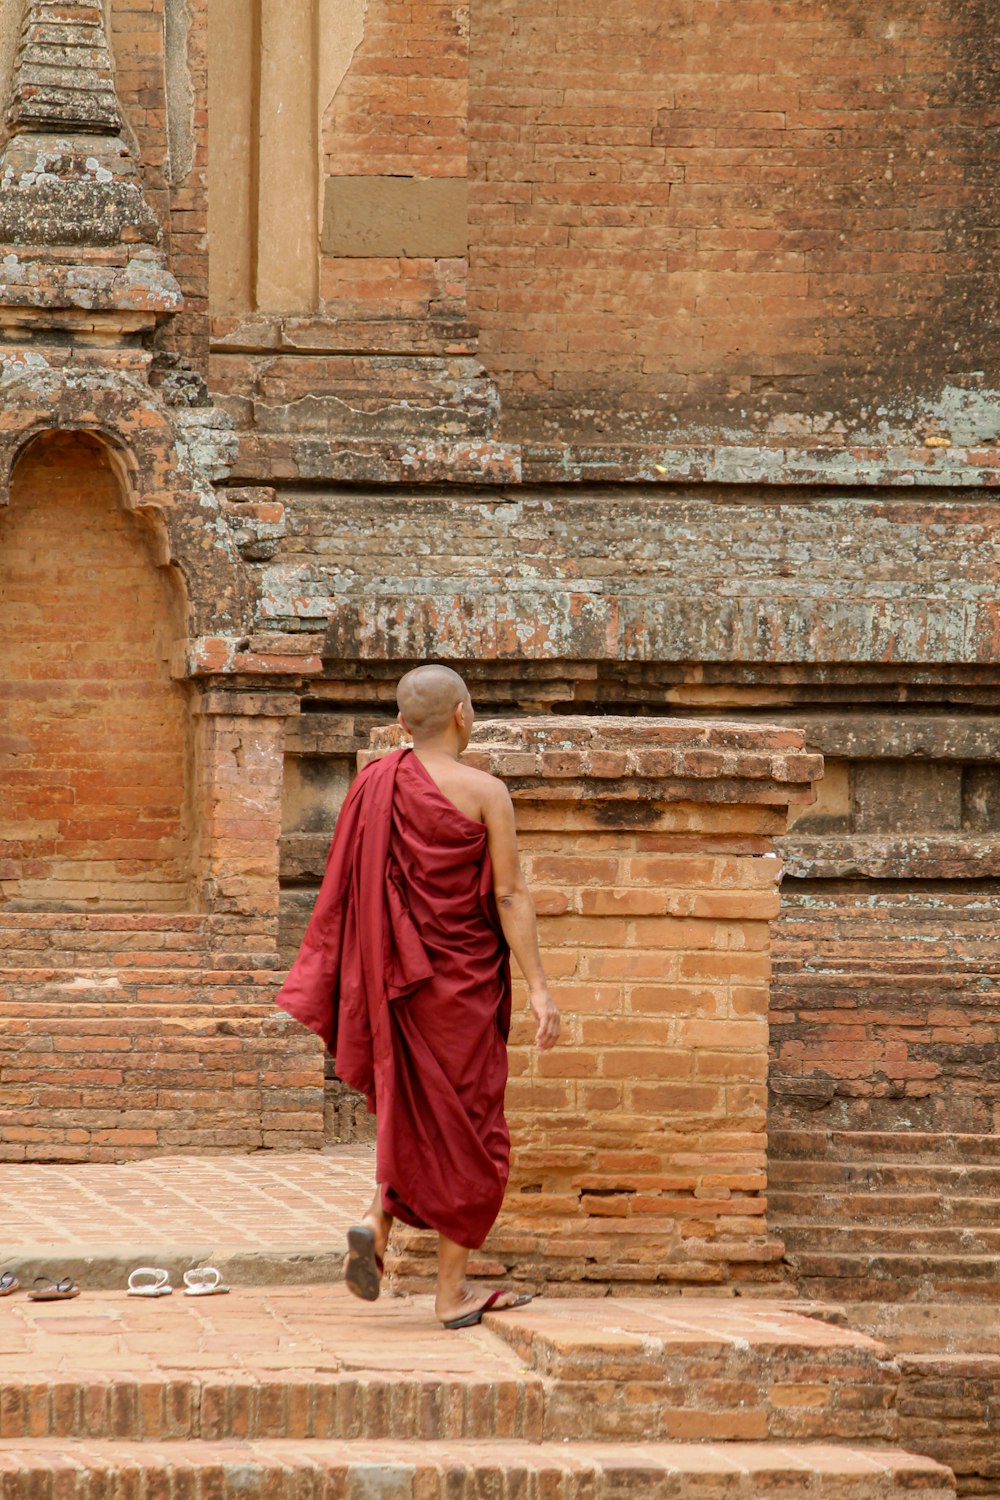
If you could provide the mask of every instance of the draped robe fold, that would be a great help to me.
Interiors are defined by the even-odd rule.
[[[386,1211],[417,1228],[432,1228],[470,1250],[481,1246],[499,1211],[508,1180],[510,1142],[503,1111],[511,1005],[509,955],[495,905],[485,827],[466,816],[443,795],[414,753],[403,749],[367,766],[354,782],[338,819],[321,890],[300,951],[275,1003],[324,1039],[342,1081],[365,1094],[368,1109],[377,1115],[377,1172]]]

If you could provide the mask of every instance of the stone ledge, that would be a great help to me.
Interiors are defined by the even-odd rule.
[[[1000,876],[1000,847],[995,837],[954,834],[878,835],[826,835],[822,837],[790,837],[780,840],[786,875],[801,879],[842,879],[846,878],[952,880],[961,879],[994,879]]]
[[[610,801],[701,801],[781,805],[813,801],[813,783],[823,775],[822,756],[804,753],[804,737],[799,731],[775,726],[749,726],[727,723],[623,717],[579,718],[541,717],[509,721],[487,721],[476,726],[465,762],[507,780],[514,799],[595,798]],[[370,750],[359,752],[360,767],[410,742],[396,725],[373,729]]]

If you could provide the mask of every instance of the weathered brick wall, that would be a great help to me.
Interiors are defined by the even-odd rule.
[[[1000,1402],[1000,1351],[995,1340],[966,1330],[960,1353],[900,1354],[902,1379],[897,1400],[900,1412],[899,1440],[911,1451],[925,1453],[950,1467],[956,1476],[958,1495],[993,1500],[1000,1492],[1000,1455],[997,1448],[996,1415]]]
[[[177,634],[183,630],[182,605],[165,570],[156,566],[157,540],[147,525],[123,509],[120,486],[103,447],[88,437],[62,434],[39,439],[15,469],[9,507],[0,508],[0,626],[5,646],[0,658],[0,804],[0,905],[99,910],[181,910],[191,899],[191,831],[187,803],[189,721],[186,691],[171,678],[170,661]]]
[[[769,924],[778,912],[773,836],[785,826],[788,804],[808,801],[822,760],[801,753],[801,736],[791,730],[649,720],[532,718],[477,726],[469,760],[505,777],[515,802],[521,838],[540,911],[540,938],[553,993],[564,1019],[562,1044],[549,1054],[535,1054],[522,984],[516,987],[508,1114],[514,1144],[512,1177],[503,1214],[477,1262],[478,1271],[511,1273],[555,1286],[698,1285],[767,1280],[782,1252],[766,1225],[766,1079]],[[395,1268],[404,1281],[423,1274],[427,1239],[402,1234]],[[375,755],[400,742],[399,730],[374,733]]]
[[[327,175],[368,176],[461,177],[465,175],[468,90],[468,12],[462,5],[443,0],[371,0],[365,13],[362,37],[323,125]]]
[[[159,334],[163,349],[180,352],[186,360],[201,369],[207,358],[208,306],[207,173],[207,0],[110,0],[108,33],[114,57],[115,78],[131,141],[141,159],[146,192],[164,230],[172,268],[185,296],[184,312]]]
[[[996,309],[995,238],[988,209],[998,150],[990,131],[997,36],[989,0],[889,0],[833,6],[814,0],[735,0],[707,7],[683,0],[655,6],[584,0],[572,8],[488,2],[472,9],[469,169],[473,180],[470,309],[481,328],[483,358],[503,389],[506,433],[548,440],[567,435],[598,443],[737,429],[756,441],[842,443],[844,427],[877,429],[888,401],[908,423],[921,396],[936,398],[946,385],[997,385],[990,331]]]
[[[846,882],[840,887],[789,880],[784,891],[785,911],[776,935],[772,1025],[774,1127],[812,1131],[847,1130],[956,1132],[989,1135],[1000,1129],[1000,1083],[996,1063],[1000,1032],[1000,941],[996,929],[996,897],[992,886],[921,889],[917,882],[897,889]]]
[[[273,997],[279,983],[272,936],[247,917],[28,914],[0,912],[0,1161],[113,1161],[160,1154],[199,1154],[316,1148],[322,1144],[322,1066],[315,1038],[274,1012]]]
[[[182,913],[141,913],[141,891],[114,913],[0,910],[0,1160],[107,1161],[157,1153],[319,1149],[323,1138],[323,1059],[318,1040],[273,1009],[281,968],[276,945],[278,850],[284,717],[296,707],[286,696],[219,692],[202,694],[196,705],[194,799],[197,834],[191,903]]]

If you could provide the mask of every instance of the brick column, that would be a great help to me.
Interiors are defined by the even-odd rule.
[[[198,722],[195,789],[195,825],[199,831],[198,884],[206,911],[219,915],[229,914],[253,923],[276,940],[279,892],[278,871],[281,828],[285,722],[299,707],[297,696],[285,694],[212,691],[203,694],[196,707]]]
[[[649,719],[541,718],[479,725],[467,759],[504,778],[515,802],[524,861],[537,906],[547,971],[564,1020],[562,1045],[548,1055],[535,1055],[523,986],[516,987],[507,1103],[514,1145],[511,1183],[502,1217],[474,1269],[576,1294],[582,1289],[727,1286],[776,1278],[781,1245],[768,1238],[766,1219],[766,1125],[770,924],[778,911],[779,862],[772,841],[785,829],[789,804],[810,802],[823,760],[803,753],[803,735],[789,729]],[[409,1232],[400,1237],[399,1273],[404,1284],[426,1273],[427,1241]],[[392,748],[397,731],[374,732],[375,754]]]

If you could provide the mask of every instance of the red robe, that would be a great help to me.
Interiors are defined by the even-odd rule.
[[[377,1114],[377,1172],[386,1211],[415,1227],[433,1229],[471,1250],[480,1247],[500,1210],[509,1173],[509,1136],[503,1112],[511,1008],[509,954],[496,911],[485,827],[467,817],[443,795],[415,755],[406,749],[369,764],[355,780],[339,816],[319,897],[298,956],[275,1003],[320,1035],[335,1058],[337,1075],[365,1095],[370,1112]]]

